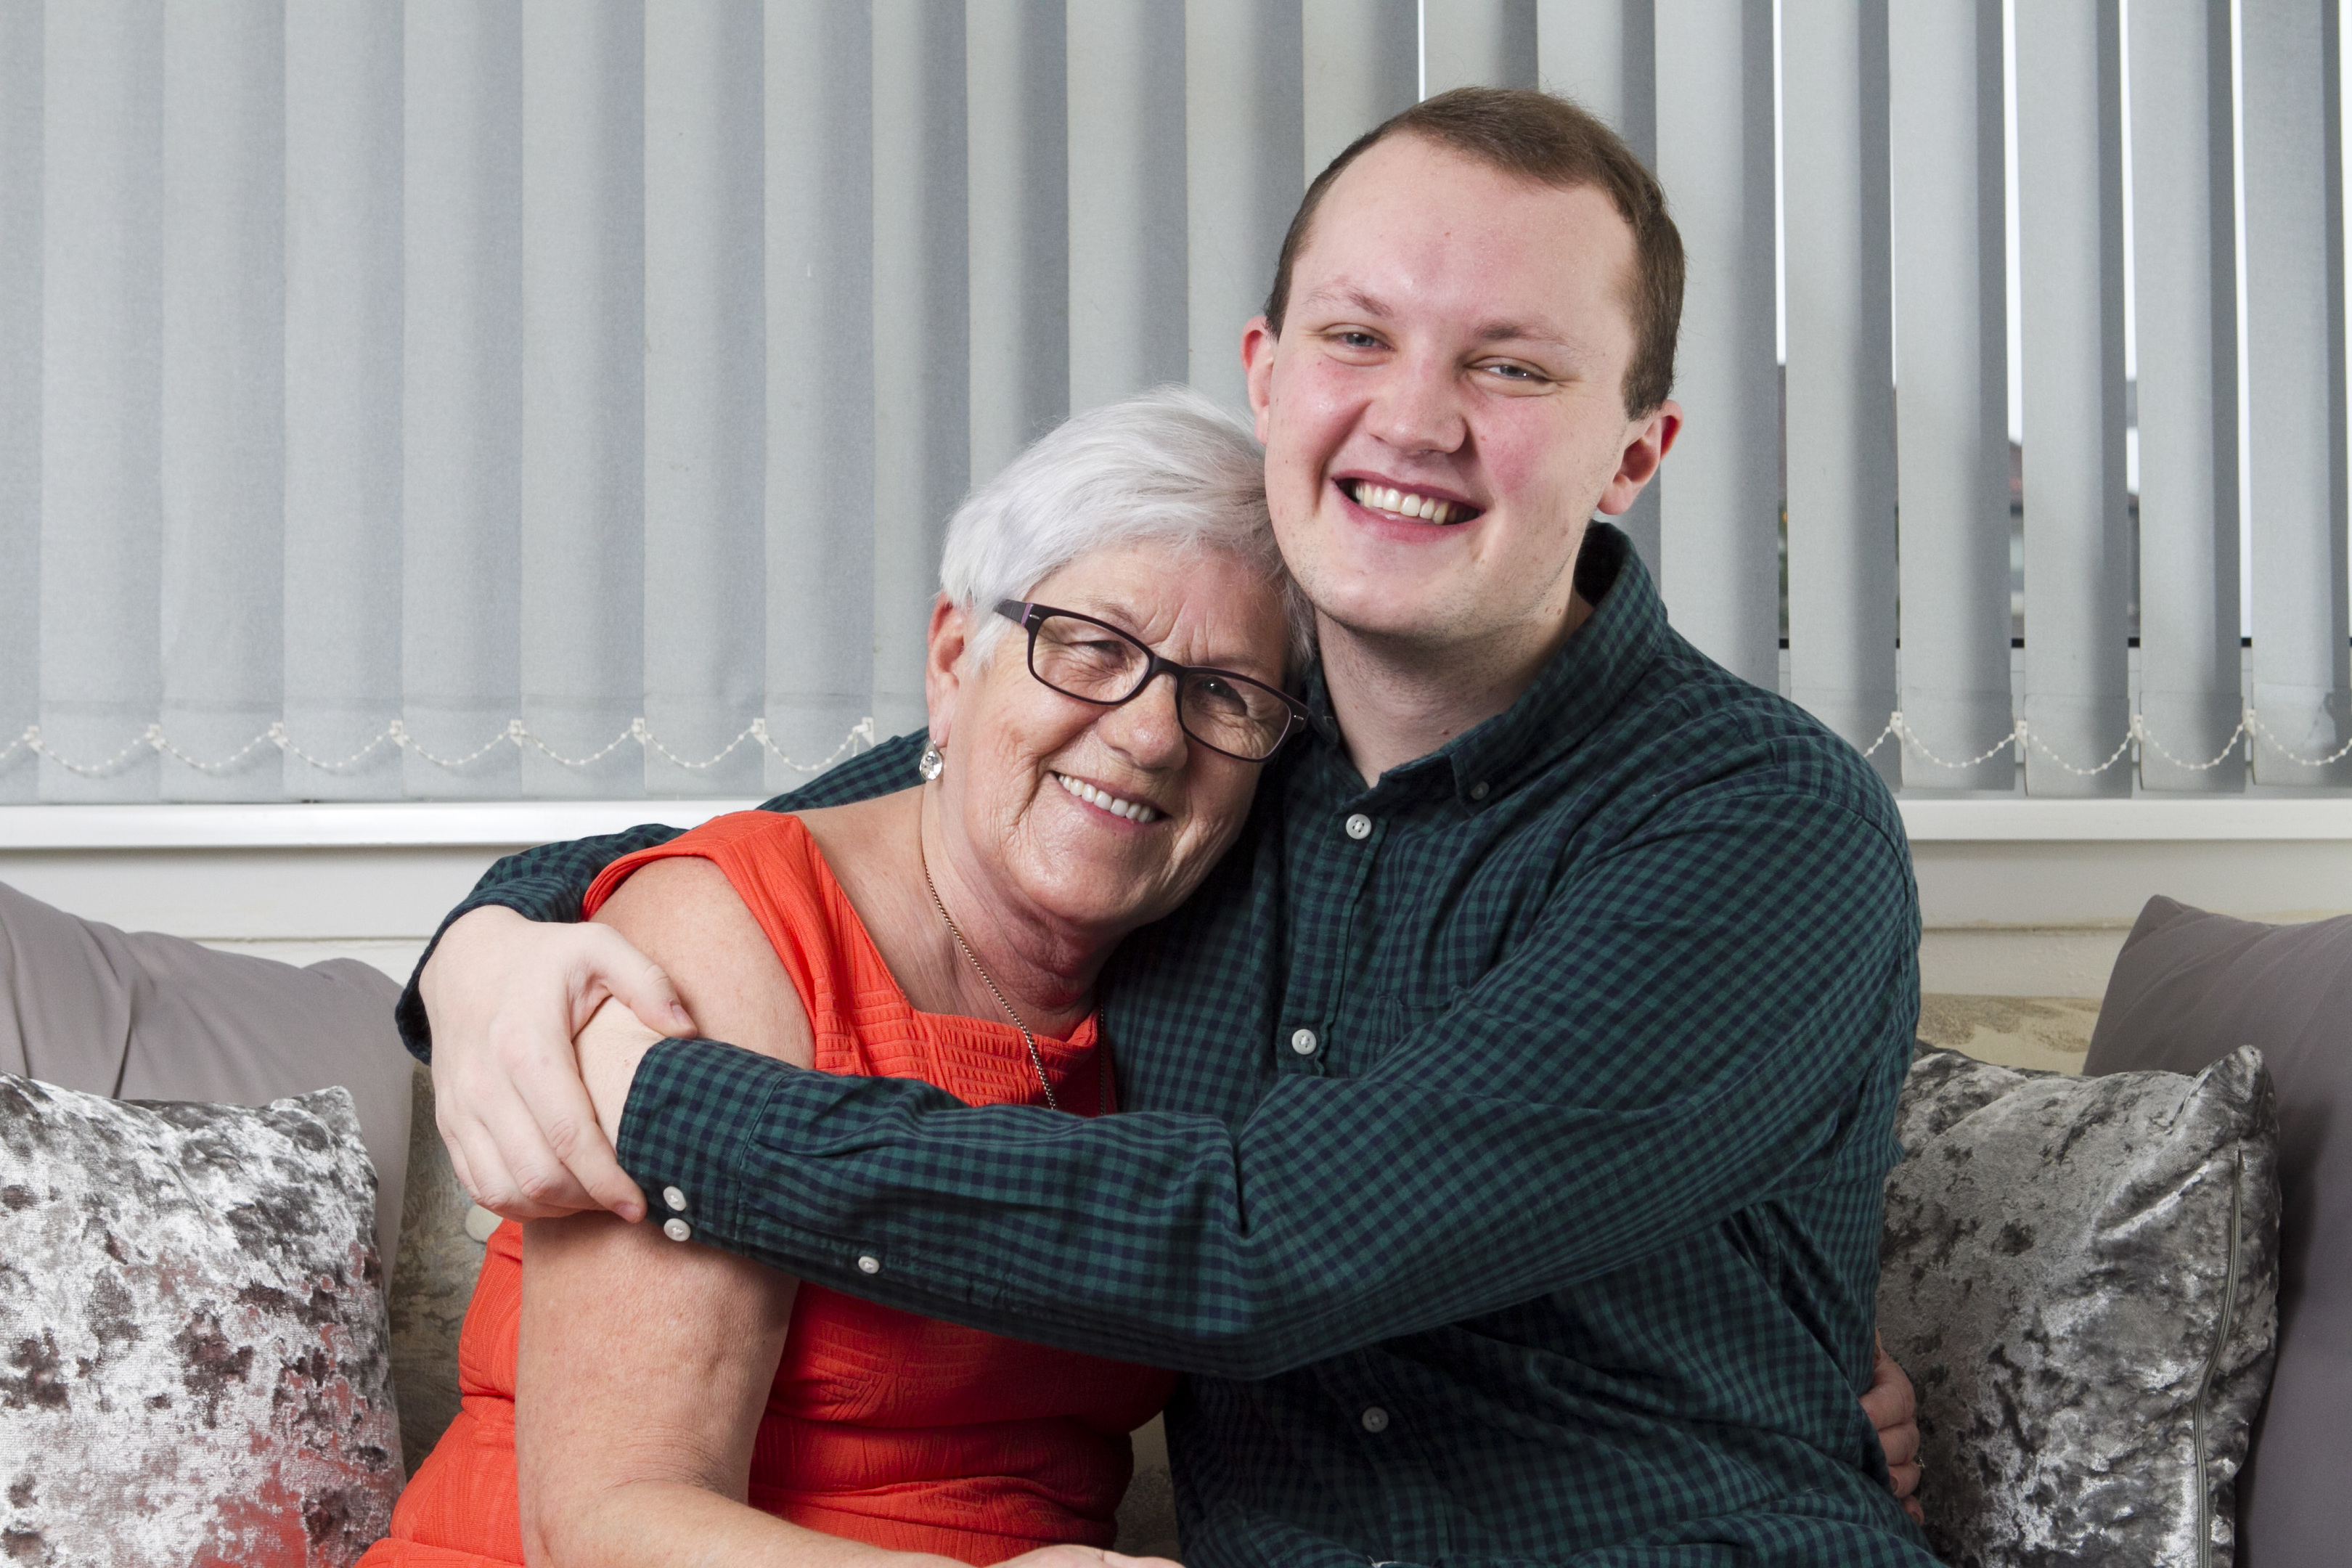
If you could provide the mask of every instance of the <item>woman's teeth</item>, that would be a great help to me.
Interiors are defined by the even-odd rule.
[[[1121,799],[1084,782],[1055,773],[1053,776],[1070,794],[1090,804],[1139,824],[1147,824],[1159,820],[1162,814],[1148,805]]]
[[[1415,518],[1442,525],[1447,524],[1470,509],[1435,498],[1390,487],[1383,487],[1358,481],[1354,497],[1360,505],[1410,518]]]

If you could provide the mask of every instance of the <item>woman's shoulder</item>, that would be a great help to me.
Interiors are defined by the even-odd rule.
[[[657,862],[698,860],[712,863],[739,891],[745,883],[783,879],[806,885],[811,879],[817,850],[796,814],[761,810],[723,813],[662,842],[613,860],[593,880],[583,902],[583,916],[593,917],[623,883]],[[687,872],[683,867],[673,867],[656,880],[680,888],[708,886],[706,896],[717,896],[717,881]]]

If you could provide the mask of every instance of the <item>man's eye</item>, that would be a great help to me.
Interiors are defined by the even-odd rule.
[[[1494,363],[1482,367],[1486,373],[1501,378],[1532,383],[1542,379],[1538,373],[1527,366],[1512,363]]]
[[[1342,346],[1352,348],[1373,349],[1381,346],[1379,340],[1371,334],[1360,331],[1342,331],[1334,335],[1336,339]]]

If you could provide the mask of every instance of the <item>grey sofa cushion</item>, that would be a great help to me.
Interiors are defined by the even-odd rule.
[[[390,1393],[383,1267],[373,1246],[374,1182],[346,1090],[330,1089],[258,1108],[122,1101],[0,1075],[0,1547],[12,1563],[140,1568],[166,1563],[349,1565],[383,1531],[401,1482],[400,1442]]]
[[[2141,1072],[2095,1079],[1996,1067],[1952,1052],[1922,1048],[1901,1095],[1897,1129],[1906,1157],[1888,1178],[1878,1314],[1887,1351],[1909,1372],[1919,1394],[1928,1539],[1946,1562],[1986,1567],[2066,1563],[2193,1568],[2231,1561],[2233,1479],[2268,1378],[2273,1337],[2276,1247],[2275,1125],[2259,1055],[2235,1052],[2198,1078]]]
[[[393,1267],[390,1311],[392,1376],[398,1401],[404,1457],[411,1475],[422,1464],[460,1408],[457,1352],[464,1319],[486,1250],[467,1223],[473,1205],[459,1184],[437,1132],[429,1073],[419,1064],[413,1070],[412,1142],[398,1255]]]
[[[372,966],[344,958],[305,967],[210,950],[179,938],[150,932],[131,933],[75,917],[0,883],[0,1071],[117,1098],[251,1105],[338,1084],[350,1089],[381,1194],[376,1234],[382,1257],[394,1256],[405,1183],[411,1109],[410,1065],[391,1017],[400,987]]]
[[[2114,968],[2086,1061],[2089,1075],[2152,1068],[2194,1073],[2243,1044],[2261,1049],[2277,1091],[2283,1208],[2277,1370],[2242,1487],[2242,1568],[2330,1568],[2352,1559],[2352,916],[2287,927],[2240,921],[2157,897],[2145,907]]]

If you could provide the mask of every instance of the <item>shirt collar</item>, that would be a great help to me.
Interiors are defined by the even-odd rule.
[[[1465,809],[1476,811],[1492,803],[1517,778],[1574,748],[1616,708],[1654,660],[1667,621],[1654,583],[1622,531],[1596,520],[1588,528],[1575,569],[1576,592],[1594,607],[1591,614],[1553,655],[1511,706],[1423,757],[1388,771],[1375,788],[1380,794],[1439,785],[1449,788]],[[1308,742],[1350,779],[1356,777],[1339,741],[1319,663],[1308,670],[1307,700],[1317,717],[1317,732]]]

